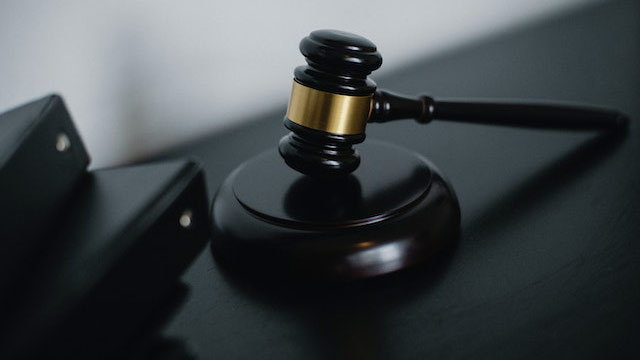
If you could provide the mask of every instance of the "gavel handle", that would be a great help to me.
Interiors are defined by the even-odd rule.
[[[414,98],[399,95],[383,90],[379,90],[374,94],[371,114],[368,122],[385,122],[395,120],[412,118],[421,123],[427,123],[434,119],[518,127],[575,130],[622,130],[628,127],[629,117],[617,110],[594,107],[570,105],[551,103],[531,103],[497,102],[474,100],[467,101],[459,100],[437,100],[425,95]]]

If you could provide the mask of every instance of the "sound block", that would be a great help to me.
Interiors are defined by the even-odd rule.
[[[396,271],[425,261],[458,239],[460,224],[460,209],[454,190],[434,165],[418,154],[387,143],[370,140],[358,148],[363,157],[360,167],[348,177],[336,179],[318,179],[301,174],[289,168],[276,150],[268,151],[249,160],[232,172],[215,195],[212,206],[211,217],[213,254],[225,264],[248,273],[262,274],[274,271],[285,275],[334,279],[354,279],[375,276]]]

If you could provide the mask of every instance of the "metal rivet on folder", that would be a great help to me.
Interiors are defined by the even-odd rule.
[[[191,210],[189,209],[185,209],[182,213],[179,219],[179,223],[183,228],[187,228],[191,227],[192,223],[192,217],[193,215]]]
[[[70,148],[71,144],[70,145],[70,140],[66,134],[64,133],[58,133],[57,137],[56,138],[56,142],[55,146],[57,151],[60,152],[65,152]]]

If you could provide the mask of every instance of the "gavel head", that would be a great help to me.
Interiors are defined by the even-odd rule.
[[[313,32],[300,42],[300,51],[305,56],[307,65],[295,68],[292,91],[284,124],[291,132],[280,140],[279,149],[281,155],[290,167],[305,174],[321,177],[336,177],[348,175],[358,167],[360,158],[353,145],[364,141],[366,124],[371,112],[372,97],[376,89],[376,84],[366,76],[381,66],[383,59],[372,42],[360,36],[336,30],[319,30]]]

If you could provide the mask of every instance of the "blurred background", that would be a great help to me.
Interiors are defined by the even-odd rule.
[[[3,0],[0,4],[0,112],[46,94],[54,92],[63,95],[93,160],[91,168],[115,165],[149,155],[175,145],[250,119],[268,110],[285,105],[289,95],[294,67],[305,62],[297,49],[299,40],[314,29],[332,28],[358,33],[372,40],[383,54],[384,66],[375,74],[383,74],[411,63],[556,13],[564,12],[598,0],[547,0],[351,1],[329,0],[308,2],[276,0],[253,2],[243,0],[219,2],[199,0],[167,1],[21,1]]]

